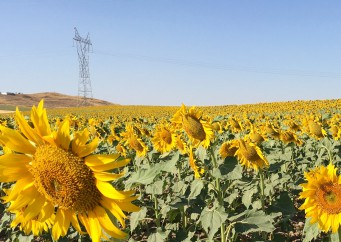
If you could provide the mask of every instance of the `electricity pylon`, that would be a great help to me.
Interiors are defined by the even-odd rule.
[[[89,102],[89,98],[92,98],[92,91],[90,78],[89,65],[89,57],[90,45],[92,49],[92,44],[90,40],[89,33],[88,34],[86,38],[82,38],[79,34],[76,27],[75,28],[75,36],[73,39],[76,41],[77,49],[79,64],[79,73],[78,96],[78,106],[86,106],[90,104]]]

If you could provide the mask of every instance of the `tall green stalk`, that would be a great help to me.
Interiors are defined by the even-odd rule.
[[[220,179],[217,177],[215,180],[215,188],[217,192],[218,199],[219,205],[224,206],[223,201],[224,197],[224,193],[221,189],[220,183]],[[223,222],[220,227],[221,238],[221,242],[226,242],[225,224]],[[216,159],[214,154],[214,150],[212,146],[209,147],[212,159],[213,166],[214,168],[218,168],[217,160]]]
[[[265,213],[265,202],[264,187],[265,187],[264,184],[264,175],[262,170],[260,168],[259,172],[260,180],[260,188],[261,192],[260,197],[261,195],[261,201],[262,209]]]

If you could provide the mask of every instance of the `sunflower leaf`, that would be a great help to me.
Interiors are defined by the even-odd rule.
[[[212,240],[215,234],[218,230],[221,225],[221,224],[225,222],[227,218],[227,214],[225,211],[223,206],[218,206],[220,207],[215,207],[211,208],[205,207],[202,212],[200,216],[199,221],[204,229],[208,235],[208,239]]]
[[[311,224],[310,222],[311,218],[307,218],[305,222],[305,225],[303,231],[303,232],[304,237],[303,242],[313,241],[311,240],[316,239],[320,232],[319,228],[318,227],[318,223]]]
[[[139,222],[145,218],[147,214],[147,209],[148,208],[144,207],[138,212],[135,212],[131,213],[130,218],[130,225],[131,231],[134,231],[137,226],[138,226]]]
[[[237,233],[247,234],[249,233],[265,231],[266,232],[272,232],[275,228],[273,225],[274,221],[273,216],[267,215],[263,211],[247,210],[243,215],[238,217],[235,225],[235,229]]]
[[[188,197],[189,201],[191,199],[195,199],[200,193],[202,189],[204,186],[204,184],[202,180],[196,179],[192,182],[192,183],[190,188],[191,192]]]

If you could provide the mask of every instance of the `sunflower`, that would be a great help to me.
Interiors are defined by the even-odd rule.
[[[138,135],[142,133],[139,132],[139,129],[134,126],[130,124],[127,124],[126,127],[126,131],[121,133],[122,141],[123,141],[125,146],[128,147],[136,152],[136,155],[139,157],[145,157],[148,151],[148,147]]]
[[[307,182],[300,185],[304,188],[300,194],[300,199],[305,199],[304,203],[300,206],[299,210],[305,210],[306,217],[311,217],[311,223],[318,223],[319,227],[322,231],[327,232],[331,229],[333,233],[337,232],[341,221],[341,176],[336,175],[337,168],[335,168],[333,164],[329,164],[327,167],[323,166],[315,168],[308,172],[303,173]]]
[[[319,120],[318,117],[313,117],[315,116],[311,115],[304,118],[302,123],[303,123],[306,132],[318,140],[326,136],[327,134],[326,129],[325,131],[322,124]]]
[[[189,161],[190,166],[194,172],[195,179],[196,178],[200,178],[203,173],[204,173],[204,169],[198,166],[197,167],[197,162],[193,153],[193,148],[191,147],[190,146]]]
[[[171,151],[176,145],[176,133],[175,133],[173,128],[168,124],[159,124],[156,128],[153,139],[152,137],[152,142],[154,147],[158,152],[163,153]]]
[[[303,142],[298,138],[296,134],[291,131],[283,131],[281,132],[280,133],[280,140],[282,141],[286,144],[290,143],[294,143],[299,146],[303,144]]]
[[[246,137],[244,141],[243,139],[238,140],[238,148],[235,154],[239,160],[242,165],[247,167],[248,168],[252,168],[256,170],[269,166],[269,164],[267,160],[258,146],[253,143],[249,141],[248,142]]]
[[[116,227],[111,220],[112,216],[116,217],[124,229],[126,216],[123,211],[130,212],[139,211],[139,207],[135,206],[131,202],[137,199],[133,191],[120,191],[115,189],[110,182],[122,176],[123,173],[115,174],[107,171],[122,167],[129,163],[129,159],[120,159],[118,154],[92,154],[98,146],[98,137],[90,140],[90,132],[86,129],[70,135],[69,118],[62,121],[57,130],[51,130],[43,100],[42,99],[37,107],[33,106],[31,113],[32,128],[17,108],[15,117],[20,132],[0,125],[0,143],[14,152],[0,156],[0,182],[14,183],[6,192],[6,196],[2,198],[5,203],[10,203],[8,211],[16,214],[15,224],[21,224],[20,228],[26,233],[38,233],[43,231],[32,225],[51,226],[52,237],[55,241],[67,234],[70,224],[78,233],[83,233],[80,224],[84,226],[93,241],[98,241],[109,236],[117,238],[124,238],[128,235]]]
[[[187,111],[185,106],[183,103],[182,106],[172,117],[172,122],[177,126],[183,128],[191,141],[194,147],[196,147],[201,144],[206,148],[210,145],[211,140],[215,137],[212,129],[212,125],[206,120],[202,116],[202,112],[198,110],[194,107],[192,107]]]
[[[178,134],[176,137],[176,146],[181,153],[182,154],[187,154],[188,150],[188,147],[186,143],[183,139],[181,134]]]
[[[234,156],[238,148],[238,144],[239,144],[237,140],[232,140],[230,141],[224,142],[221,146],[219,153],[223,159],[230,156]]]

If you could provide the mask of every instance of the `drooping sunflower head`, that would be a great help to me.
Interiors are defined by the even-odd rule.
[[[294,143],[299,146],[303,144],[303,142],[298,138],[296,134],[291,131],[283,131],[281,132],[280,133],[280,140],[284,142],[286,144],[290,143]]]
[[[269,166],[269,164],[267,160],[258,146],[251,142],[246,139],[242,139],[238,140],[239,143],[238,148],[235,154],[239,160],[242,165],[248,168],[252,168],[255,170],[261,169]]]
[[[176,137],[176,147],[181,153],[182,154],[187,154],[188,152],[188,146],[187,144],[183,139],[181,134],[178,134]]]
[[[212,129],[212,125],[206,120],[202,119],[202,112],[194,107],[191,107],[188,112],[184,104],[183,104],[181,108],[175,113],[172,119],[172,122],[179,127],[179,123],[183,129],[186,133],[192,142],[195,147],[201,144],[206,148],[210,145],[211,140],[215,137]]]
[[[327,232],[330,230],[334,233],[337,232],[340,224],[341,210],[341,177],[336,174],[337,169],[334,165],[330,164],[327,167],[323,166],[317,167],[304,174],[307,183],[300,184],[303,189],[300,195],[300,199],[305,199],[299,210],[305,210],[306,218],[311,217],[311,223],[318,223],[319,227],[322,231]]]
[[[239,142],[236,140],[232,140],[230,141],[224,142],[221,146],[219,153],[223,159],[227,157],[234,156],[236,152],[238,149]]]
[[[0,144],[13,151],[0,156],[0,181],[13,183],[12,187],[7,191],[7,195],[3,198],[5,203],[11,203],[7,210],[17,215],[15,225],[19,224],[25,233],[38,233],[48,230],[32,226],[50,226],[54,240],[66,235],[71,224],[78,232],[82,233],[79,222],[83,224],[93,241],[98,241],[108,235],[117,238],[125,238],[126,234],[119,229],[111,222],[110,217],[115,216],[124,228],[126,215],[122,211],[136,211],[140,209],[130,202],[137,199],[131,195],[135,191],[118,191],[108,182],[121,177],[123,173],[111,173],[106,171],[122,167],[129,163],[129,159],[122,159],[116,154],[92,154],[96,151],[98,144],[98,138],[91,138],[90,133],[87,129],[71,133],[69,119],[65,119],[53,130],[51,129],[42,100],[37,107],[33,107],[31,113],[31,126],[17,108],[16,119],[19,131],[0,126]]]
[[[189,162],[190,166],[194,172],[195,179],[196,178],[200,178],[204,172],[204,169],[203,168],[198,166],[197,164],[197,160],[196,160],[194,155],[193,153],[193,149],[191,146],[189,150],[190,151],[189,154]]]

